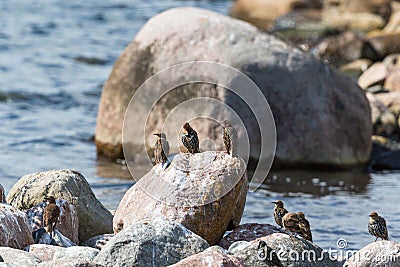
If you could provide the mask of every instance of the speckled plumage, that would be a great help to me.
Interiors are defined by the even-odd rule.
[[[199,147],[199,141],[197,133],[189,124],[190,123],[185,123],[183,127],[182,142],[185,147],[191,154],[198,153],[200,152]]]
[[[288,212],[283,216],[282,221],[283,227],[293,233],[296,233],[301,235],[302,231],[302,230],[300,227],[300,220],[301,220],[298,214],[293,212]]]
[[[312,242],[312,234],[309,221],[305,218],[305,216],[303,212],[297,212],[297,216],[298,215],[300,219],[299,224],[299,226],[301,230],[301,236],[302,236],[307,240],[311,242]]]
[[[375,242],[379,237],[383,240],[389,240],[388,236],[388,232],[385,219],[377,214],[376,212],[371,212],[369,216],[370,216],[368,227],[368,230],[370,234],[376,237]]]
[[[232,156],[236,156],[237,144],[237,133],[235,129],[233,127],[231,122],[227,120],[226,120],[222,122],[223,130],[222,134],[223,136],[223,140],[226,152]]]
[[[288,212],[284,207],[284,203],[280,200],[276,200],[278,201],[271,202],[275,204],[274,210],[273,210],[275,222],[281,227],[283,227],[282,219],[284,215],[288,213]]]
[[[157,133],[153,135],[159,136],[158,137],[158,139],[155,144],[154,150],[155,164],[159,164],[159,163],[163,164],[167,162],[169,153],[169,143],[166,139],[166,137],[165,133]]]
[[[46,231],[47,232],[52,234],[53,235],[57,224],[60,213],[60,209],[56,204],[55,199],[53,196],[49,196],[44,199],[47,201],[47,205],[44,210],[43,217],[43,225]]]

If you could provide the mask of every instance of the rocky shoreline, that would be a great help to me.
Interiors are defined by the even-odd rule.
[[[0,266],[177,266],[202,266],[207,263],[213,266],[344,266],[359,266],[354,255],[344,263],[345,259],[336,259],[317,245],[297,235],[290,235],[286,230],[267,224],[240,224],[248,187],[245,166],[240,159],[232,157],[224,152],[204,152],[192,155],[184,154],[177,156],[166,170],[160,169],[158,164],[125,194],[114,216],[97,201],[84,177],[80,173],[70,170],[57,170],[36,173],[22,177],[6,196],[7,203],[0,203],[0,247]],[[57,197],[57,204],[62,210],[56,229],[56,236],[48,242],[46,238],[32,239],[42,229],[42,236],[47,234],[40,223],[43,213],[43,197],[50,194]],[[400,246],[397,242],[390,241],[378,241],[357,252],[363,256],[366,249],[371,257],[361,257],[361,262],[371,262],[378,257],[387,257],[396,262],[400,259],[400,255],[391,253]],[[191,168],[199,168],[203,164],[207,165],[206,171],[194,173]],[[168,184],[168,188],[151,186],[160,182]],[[182,170],[179,166],[186,157],[186,169]],[[185,176],[186,181],[182,185],[180,177],[185,173],[192,173]],[[70,239],[75,242],[65,242]]]

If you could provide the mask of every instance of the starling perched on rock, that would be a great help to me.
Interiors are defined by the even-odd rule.
[[[60,213],[60,209],[56,204],[55,198],[52,196],[48,196],[44,199],[47,203],[47,205],[44,210],[43,217],[43,224],[46,231],[46,232],[51,233],[51,236],[54,236],[54,231],[56,227]]]
[[[300,216],[296,213],[292,212],[288,212],[283,216],[282,221],[283,227],[293,233],[302,234],[302,230],[300,226],[300,222],[301,220]]]
[[[279,226],[283,227],[282,220],[283,216],[289,212],[284,208],[284,203],[280,200],[276,200],[278,201],[271,202],[275,204],[274,210],[274,217],[275,221]]]
[[[182,142],[185,147],[191,154],[198,153],[200,152],[199,147],[199,141],[197,133],[189,124],[190,123],[185,123],[183,127]]]
[[[305,216],[303,212],[297,212],[298,217],[299,215],[300,220],[299,225],[301,229],[301,236],[303,236],[303,238],[311,242],[312,242],[312,234],[309,221],[305,218]]]
[[[155,163],[157,164],[161,163],[162,164],[166,163],[168,158],[169,152],[169,143],[166,139],[166,137],[165,133],[155,133],[154,135],[158,136],[158,139],[155,144],[154,151]]]
[[[232,127],[232,123],[228,120],[226,120],[222,122],[223,130],[223,140],[226,151],[226,152],[232,156],[236,156],[237,154],[237,134],[236,130]]]
[[[388,237],[388,233],[385,219],[377,214],[376,212],[371,212],[369,216],[370,217],[368,226],[368,230],[370,234],[376,237],[375,241],[375,243],[379,237],[383,240],[389,240]]]
[[[0,203],[2,203],[6,201],[4,189],[2,185],[0,183]]]

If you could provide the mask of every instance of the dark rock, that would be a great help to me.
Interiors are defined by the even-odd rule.
[[[232,244],[229,251],[242,260],[249,266],[271,266],[312,267],[310,266],[317,267],[321,266],[328,267],[339,267],[339,262],[331,260],[329,254],[314,244],[302,238],[295,236],[291,237],[287,234],[279,233],[274,233],[274,234],[254,240],[250,242],[244,241],[240,241]]]
[[[264,237],[276,233],[281,232],[281,228],[268,224],[247,223],[249,224],[243,224],[236,228],[230,233],[225,236],[219,241],[218,245],[223,248],[227,249],[234,243],[238,241],[251,241],[261,237]]]
[[[41,229],[35,230],[32,234],[32,236],[35,242],[35,244],[45,244],[63,247],[67,247],[76,246],[76,244],[66,237],[61,234],[58,230],[54,230],[54,236],[51,236],[51,234],[46,232],[47,231],[43,228],[39,228]]]
[[[387,170],[400,170],[400,145],[397,143],[393,143],[387,138],[374,136],[373,139],[373,147],[369,164],[369,168],[376,171]]]
[[[106,244],[95,259],[95,263],[107,266],[167,266],[178,262],[183,259],[200,252],[209,247],[206,241],[189,230],[179,223],[163,221],[152,221],[133,224],[120,232]]]
[[[367,38],[367,40],[378,54],[378,59],[381,60],[386,56],[387,56],[394,53],[399,53],[400,49],[400,33],[395,33],[397,34],[384,34]]]
[[[311,49],[311,53],[325,62],[325,63],[334,65],[335,66],[339,66],[348,63],[357,59],[362,58],[370,59],[374,61],[379,59],[377,53],[374,49],[360,34],[350,31],[345,32],[325,39]]]
[[[112,232],[112,215],[96,198],[84,176],[78,172],[71,170],[51,170],[53,171],[40,172],[24,176],[20,178],[10,191],[7,197],[7,201],[12,205],[21,209],[28,209],[43,202],[44,197],[48,195],[52,195],[57,199],[64,199],[73,205],[76,209],[79,221],[79,240],[82,242],[93,236]]]

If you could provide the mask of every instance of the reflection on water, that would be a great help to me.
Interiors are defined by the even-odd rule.
[[[288,196],[305,195],[322,196],[332,194],[360,194],[365,193],[366,188],[370,180],[370,174],[359,172],[331,172],[309,171],[299,170],[297,171],[276,171],[270,172],[266,180],[265,180],[262,189],[269,190]]]

